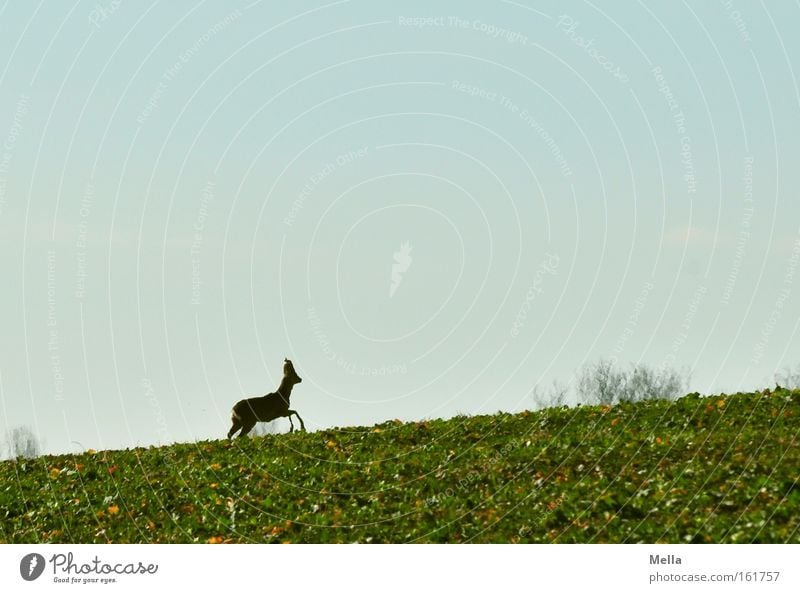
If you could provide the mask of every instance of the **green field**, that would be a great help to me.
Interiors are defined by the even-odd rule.
[[[800,391],[778,391],[705,397],[694,394],[676,400],[594,406],[405,423],[391,421],[372,427],[354,427],[226,441],[209,441],[165,447],[54,456],[0,463],[0,541],[8,543],[253,542],[747,542],[800,543]]]

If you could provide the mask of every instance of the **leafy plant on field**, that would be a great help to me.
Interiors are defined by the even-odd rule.
[[[208,441],[189,444],[20,459],[0,463],[0,543],[56,543],[439,542],[523,542],[534,543],[651,542],[800,543],[799,427],[800,391],[778,389],[756,393],[632,402],[406,423],[390,421],[370,427],[353,427],[225,441]]]

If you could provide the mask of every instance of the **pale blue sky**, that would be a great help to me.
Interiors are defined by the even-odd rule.
[[[800,60],[800,6],[789,2],[615,3],[434,2],[144,3],[100,1],[71,3],[8,2],[0,7],[0,291],[0,429],[27,423],[51,452],[224,437],[234,401],[274,390],[286,355],[304,379],[291,403],[313,428],[531,408],[530,391],[601,357],[692,368],[692,389],[707,393],[764,387],[779,368],[800,362],[798,333],[800,228],[799,180],[800,96],[794,68]],[[411,247],[404,265],[394,261],[406,242]]]

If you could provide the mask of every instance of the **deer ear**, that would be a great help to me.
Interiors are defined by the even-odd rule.
[[[289,363],[290,362],[288,358],[285,358],[285,363]]]

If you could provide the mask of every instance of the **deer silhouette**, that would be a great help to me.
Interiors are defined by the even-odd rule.
[[[240,429],[239,437],[243,437],[251,431],[257,422],[268,422],[281,417],[287,417],[290,422],[290,433],[295,429],[291,416],[297,416],[302,428],[305,432],[305,426],[303,420],[295,410],[290,409],[290,396],[294,385],[303,381],[297,374],[290,359],[285,359],[283,370],[284,376],[276,392],[260,397],[244,399],[236,403],[232,410],[232,426],[227,435],[229,439]]]

